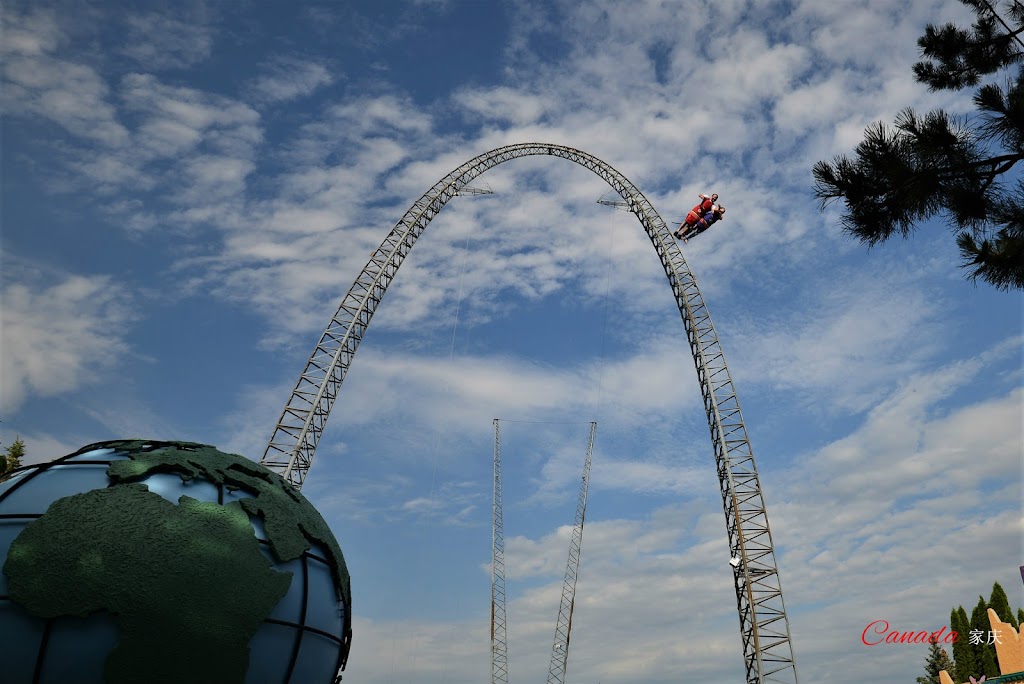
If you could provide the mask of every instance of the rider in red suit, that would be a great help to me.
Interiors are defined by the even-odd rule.
[[[693,211],[697,211],[701,215],[705,214],[712,209],[714,204],[718,198],[718,193],[714,193],[710,196],[699,194],[698,196],[702,201],[696,206],[695,206]]]
[[[688,215],[684,223],[676,233],[676,237],[686,242],[691,238],[705,231],[712,225],[722,219],[725,211],[725,207],[720,205],[713,205],[710,211],[701,216],[697,216],[692,210]]]
[[[709,196],[702,194],[697,195],[702,201],[691,210],[675,233],[676,236],[681,239],[684,234],[695,225],[705,220],[704,218],[714,207],[714,203],[718,198],[718,194],[714,193]]]

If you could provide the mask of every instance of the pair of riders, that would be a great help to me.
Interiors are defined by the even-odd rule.
[[[714,193],[709,196],[702,194],[697,195],[702,200],[688,214],[674,235],[685,242],[708,229],[713,224],[722,219],[725,211],[725,207],[715,203],[718,199],[718,194]]]

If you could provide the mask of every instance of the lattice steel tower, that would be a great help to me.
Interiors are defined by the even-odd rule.
[[[503,146],[469,160],[441,179],[410,207],[370,257],[323,333],[281,414],[261,461],[299,489],[308,471],[331,408],[376,308],[406,256],[434,217],[475,178],[496,165],[524,156],[547,155],[569,160],[599,175],[622,199],[630,212],[636,215],[657,252],[677,304],[694,361],[703,398],[719,482],[734,577],[747,684],[799,684],[768,519],[752,451],[736,393],[716,331],[692,273],[668,227],[643,194],[628,179],[602,160],[576,149],[555,144],[525,143]]]
[[[581,556],[583,532],[595,434],[597,423],[591,421],[588,443],[570,541],[567,565],[563,583],[559,612],[557,619],[547,684],[564,684],[566,679],[575,593]]]
[[[502,490],[500,474],[500,442],[499,419],[495,418],[493,422],[494,426],[494,456],[493,471],[494,475],[492,513],[492,589],[491,612],[491,647],[492,657],[491,684],[508,684],[507,629],[504,553],[503,516]]]

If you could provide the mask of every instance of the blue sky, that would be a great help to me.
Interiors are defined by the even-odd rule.
[[[971,605],[998,580],[1021,606],[1022,298],[963,281],[952,235],[940,221],[923,227],[911,240],[867,249],[841,235],[835,208],[821,214],[812,196],[812,164],[852,150],[867,125],[910,106],[970,112],[970,93],[929,93],[911,77],[924,24],[969,18],[958,2],[880,0],[757,2],[424,1],[419,2],[281,3],[8,3],[2,12],[3,260],[0,441],[25,438],[30,461],[48,460],[100,439],[140,437],[201,441],[257,459],[319,334],[370,254],[415,199],[460,163],[503,144],[539,141],[573,146],[602,158],[636,183],[667,221],[679,220],[703,192],[719,192],[728,218],[683,249],[711,312],[738,390],[764,488],[801,679],[841,684],[919,677],[927,649],[917,646],[865,647],[859,639],[867,623],[882,618],[901,629],[938,629],[952,605]],[[496,194],[454,199],[431,224],[387,292],[343,387],[304,490],[335,529],[352,571],[355,614],[353,649],[346,682],[478,682],[490,676],[488,643],[492,418],[503,418],[511,680],[542,679],[547,668],[589,420],[599,424],[569,670],[573,682],[648,683],[742,678],[743,666],[722,513],[703,410],[681,322],[654,252],[634,216],[595,203],[608,190],[596,176],[563,160],[531,157],[499,166],[478,180]]]

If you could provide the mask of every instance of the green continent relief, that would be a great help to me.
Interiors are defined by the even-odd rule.
[[[3,571],[8,577],[11,598],[39,617],[82,616],[105,610],[120,620],[121,639],[107,660],[105,673],[108,684],[134,684],[140,681],[156,684],[243,682],[249,663],[249,641],[289,588],[292,573],[274,571],[260,551],[246,512],[238,501],[224,506],[181,496],[178,506],[149,491],[143,484],[125,484],[66,497],[54,502],[42,517],[26,526],[12,544]]]
[[[299,557],[316,541],[328,551],[338,589],[347,609],[351,609],[350,579],[340,546],[326,523],[315,508],[279,475],[241,456],[225,453],[207,445],[185,442],[149,442],[135,440],[118,443],[104,443],[110,447],[125,451],[131,460],[115,461],[108,469],[108,475],[113,483],[137,482],[154,473],[175,473],[186,479],[198,477],[244,491],[252,497],[240,501],[246,512],[262,519],[273,554],[280,561],[285,562]]]

